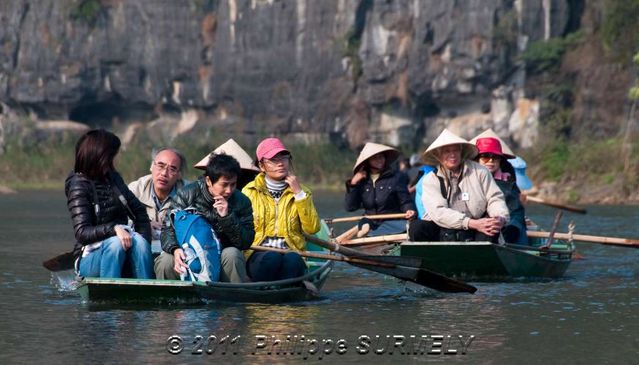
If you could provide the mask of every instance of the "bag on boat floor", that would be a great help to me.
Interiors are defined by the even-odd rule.
[[[177,240],[180,247],[184,250],[186,258],[185,262],[189,268],[186,273],[181,275],[182,281],[192,281],[215,282],[219,281],[221,267],[220,258],[220,246],[219,241],[214,231],[206,219],[191,209],[181,210],[172,213],[174,226]]]

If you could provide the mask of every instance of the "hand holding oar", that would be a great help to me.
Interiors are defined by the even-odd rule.
[[[354,265],[369,270],[378,272],[404,280],[409,281],[437,290],[444,292],[464,292],[473,293],[478,289],[464,282],[452,279],[438,273],[425,269],[421,268],[421,259],[414,257],[392,256],[375,256],[367,255],[360,251],[338,245],[334,243],[328,242],[313,236],[305,234],[306,240],[320,246],[341,254],[350,258],[364,259],[375,262],[375,264],[367,264],[351,263]]]
[[[586,214],[587,213],[586,209],[581,208],[574,206],[559,203],[546,201],[546,200],[532,196],[530,196],[526,195],[526,200],[529,201],[545,205],[552,207],[569,211],[576,213],[582,214]]]
[[[399,219],[406,219],[406,213],[394,213],[392,214],[388,214],[368,215],[348,217],[334,218],[328,218],[324,219],[327,224],[339,223],[348,222],[354,222],[366,218],[373,220],[379,220],[384,219],[382,220]]]
[[[622,247],[626,247],[639,248],[639,240],[622,238],[609,237],[574,234],[571,235],[566,233],[555,233],[554,237],[558,239],[569,239],[571,238],[576,241],[597,243],[601,244],[617,246]],[[549,232],[539,231],[528,231],[527,233],[529,237],[548,238],[550,234]]]

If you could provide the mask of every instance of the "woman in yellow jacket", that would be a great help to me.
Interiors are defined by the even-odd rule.
[[[297,178],[291,171],[291,154],[278,138],[267,138],[258,145],[256,152],[256,163],[261,171],[254,180],[246,185],[242,191],[252,203],[255,231],[253,246],[258,245],[302,252],[305,248],[304,234],[314,234],[320,230],[320,220],[312,200],[311,191],[305,186],[300,184]],[[253,281],[271,281],[302,276],[307,268],[301,256],[294,252],[283,254],[272,252],[261,252],[248,251],[247,270]]]

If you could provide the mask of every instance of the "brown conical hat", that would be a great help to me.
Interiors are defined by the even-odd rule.
[[[462,160],[471,159],[477,155],[478,151],[477,146],[454,134],[447,129],[444,129],[434,142],[429,146],[423,154],[424,163],[429,165],[436,166],[440,164],[434,151],[441,147],[451,145],[458,144],[462,145]]]
[[[365,145],[359,155],[353,169],[354,174],[364,162],[371,157],[379,153],[385,153],[387,161],[387,164],[392,162],[399,157],[399,152],[394,148],[384,145],[376,143],[369,142],[365,144]]]
[[[498,140],[500,142],[503,154],[507,156],[512,159],[515,155],[508,145],[490,128],[473,138],[469,143],[476,144],[477,140],[481,138],[494,138]]]
[[[236,143],[233,139],[230,139],[221,145],[211,152],[215,154],[220,154],[224,153],[233,157],[238,161],[242,169],[254,171],[259,172],[259,169],[255,166],[251,157],[246,151],[242,149],[240,145]],[[200,161],[193,166],[198,169],[205,170],[208,163],[210,154],[208,154]]]

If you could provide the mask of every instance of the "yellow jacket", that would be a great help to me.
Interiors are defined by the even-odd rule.
[[[307,197],[296,202],[292,191],[288,186],[284,191],[277,204],[267,191],[264,173],[260,173],[254,180],[246,185],[242,191],[252,202],[255,237],[252,245],[259,245],[266,236],[276,236],[283,237],[291,250],[301,251],[305,249],[305,239],[302,233],[313,234],[320,230],[320,219],[314,206],[310,189],[302,184],[301,186]],[[254,252],[247,251],[247,258]]]

